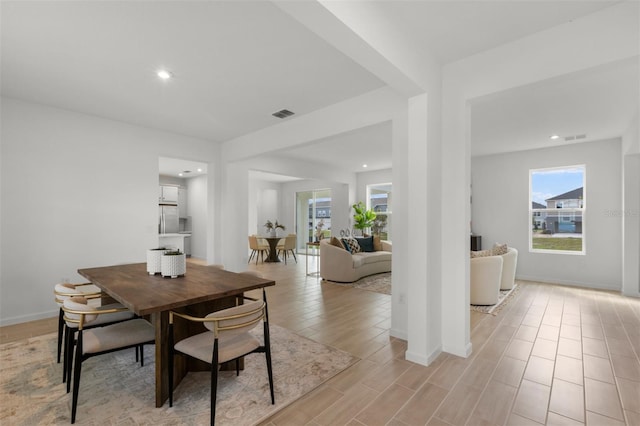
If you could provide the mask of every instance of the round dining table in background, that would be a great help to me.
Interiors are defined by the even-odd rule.
[[[277,246],[278,242],[284,237],[270,237],[272,236],[266,237],[267,236],[263,237],[259,237],[264,239],[268,242],[269,246],[269,254],[265,262],[280,262],[280,260],[278,256],[277,255]]]

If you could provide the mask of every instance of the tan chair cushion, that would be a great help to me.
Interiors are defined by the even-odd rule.
[[[95,353],[144,343],[155,340],[155,330],[153,326],[142,318],[133,320],[96,328],[84,331],[83,338],[83,354]]]
[[[219,353],[219,363],[225,362],[246,354],[257,348],[262,344],[251,334],[246,332],[236,335],[219,338],[218,355]],[[178,342],[175,346],[176,350],[210,364],[212,363],[212,353],[215,336],[212,332],[205,332],[190,337]]]

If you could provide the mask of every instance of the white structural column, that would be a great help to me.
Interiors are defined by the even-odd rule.
[[[248,254],[248,242],[247,238],[248,222],[248,206],[249,182],[248,169],[242,164],[231,163],[226,165],[226,171],[223,184],[224,191],[222,200],[223,204],[222,221],[223,225],[221,230],[222,238],[222,261],[226,269],[236,272],[245,271]]]
[[[442,303],[443,307],[442,350],[465,358],[472,352],[470,340],[469,282],[470,210],[469,196],[470,188],[470,149],[467,131],[469,123],[468,111],[463,94],[457,91],[457,81],[449,79],[445,72],[444,85],[445,96],[443,104],[442,185],[441,209],[442,239],[441,269],[442,273]]]
[[[438,185],[430,185],[429,166],[430,145],[434,145],[429,137],[429,98],[427,94],[411,97],[408,102],[408,160],[407,164],[408,178],[408,197],[406,205],[408,209],[407,231],[408,243],[408,302],[408,348],[406,354],[408,360],[425,365],[429,364],[441,352],[440,333],[441,326],[440,291],[441,284],[439,280],[437,257],[431,255],[439,250],[439,240],[433,223],[439,216]],[[438,181],[437,176],[431,176]]]

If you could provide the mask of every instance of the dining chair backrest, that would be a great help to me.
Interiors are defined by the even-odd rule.
[[[285,238],[285,242],[284,247],[285,250],[294,250],[296,246],[296,234],[291,234]]]
[[[66,299],[63,304],[65,313],[65,320],[68,326],[73,328],[77,327],[82,328],[96,319],[97,315],[91,313],[97,310],[88,304],[86,298],[79,296]]]
[[[257,238],[255,235],[251,235],[248,237],[249,243],[249,245],[250,249],[254,250],[258,250],[258,243]]]
[[[256,327],[258,323],[264,318],[265,312],[265,303],[261,299],[256,301],[239,305],[234,307],[211,313],[205,317],[208,319],[215,319],[215,321],[204,323],[205,327],[213,332],[216,337],[220,338],[224,336],[231,336],[245,333]]]

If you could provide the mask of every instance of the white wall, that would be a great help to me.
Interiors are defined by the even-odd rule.
[[[640,297],[640,177],[640,122],[637,111],[635,118],[623,136],[623,207],[621,213],[623,224],[623,251],[624,255],[623,264],[623,294],[630,296]]]
[[[2,98],[1,160],[2,166],[2,199],[1,230],[0,320],[3,325],[52,316],[58,312],[51,293],[53,285],[65,277],[73,281],[83,280],[76,271],[81,268],[129,262],[144,262],[146,249],[157,245],[157,218],[158,156],[183,157],[186,151],[196,160],[209,163],[210,170],[216,171],[219,146],[214,143],[12,99]]]
[[[385,183],[392,183],[393,177],[393,173],[392,169],[386,169],[380,170],[356,173],[356,202],[359,201],[366,203],[367,193],[367,186],[369,185]]]
[[[621,216],[610,213],[620,211],[622,205],[621,166],[621,139],[615,139],[506,154],[476,157],[472,158],[473,210],[473,222],[474,232],[482,236],[483,248],[489,248],[496,242],[506,243],[518,249],[518,262],[516,274],[519,279],[620,290],[621,284],[622,247]],[[585,255],[567,255],[529,252],[528,242],[530,225],[528,213],[529,199],[529,169],[567,166],[585,163],[586,171],[584,233]]]
[[[200,259],[206,259],[207,255],[207,220],[208,215],[207,200],[207,193],[208,189],[207,180],[207,175],[186,179],[187,189],[187,209],[191,222],[191,256]]]

